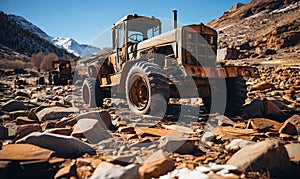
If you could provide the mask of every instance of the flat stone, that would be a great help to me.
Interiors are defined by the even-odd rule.
[[[72,132],[72,129],[68,128],[51,128],[53,129],[48,129],[44,131],[44,133],[48,133],[57,134],[69,136]]]
[[[264,131],[269,130],[274,131],[278,131],[282,125],[282,124],[276,121],[264,118],[253,118],[255,119],[250,119],[247,124],[247,129],[252,129],[260,131]]]
[[[26,110],[29,108],[27,107],[26,107],[22,101],[16,100],[11,100],[9,101],[4,104],[3,103],[2,110],[9,112],[22,110]]]
[[[286,171],[291,167],[291,163],[290,163],[288,154],[285,148],[282,143],[281,143],[277,140],[267,140],[269,141],[264,141],[249,145],[246,146],[234,154],[226,163],[237,167],[241,170],[246,171],[260,170],[265,169],[274,172]]]
[[[38,121],[32,120],[30,119],[26,116],[19,116],[21,117],[17,117],[16,122],[17,125],[32,124],[38,123]]]
[[[135,127],[135,132],[139,135],[143,137],[147,136],[148,135],[160,137],[165,136],[181,136],[181,133],[178,132],[173,130],[159,129],[154,128],[140,127]]]
[[[131,134],[135,133],[135,131],[134,127],[119,127],[118,130],[118,132],[123,133],[127,133]]]
[[[163,125],[163,127],[169,130],[173,130],[178,132],[180,133],[187,134],[191,134],[193,133],[193,129],[190,129],[192,128],[176,125]]]
[[[77,176],[76,173],[76,167],[74,162],[72,162],[62,168],[55,174],[54,179],[69,178],[75,177],[74,178]]]
[[[71,108],[59,107],[48,107],[44,109],[43,109],[36,114],[40,122],[48,120],[54,120],[61,119],[61,118],[69,116],[71,114],[78,113],[80,109],[72,107]]]
[[[25,110],[21,110],[17,111],[14,111],[9,113],[9,115],[12,120],[16,120],[17,118],[22,116],[22,117],[26,116],[25,117],[27,116],[29,112]]]
[[[47,161],[51,158],[50,157],[54,155],[54,151],[42,148],[35,145],[27,144],[10,144],[2,146],[4,147],[0,151],[0,160],[22,161],[42,160]]]
[[[17,127],[15,135],[17,140],[18,139],[19,139],[26,136],[27,135],[33,132],[40,132],[42,131],[42,127],[38,124],[28,124],[24,125],[21,125]]]
[[[125,167],[119,165],[115,165],[107,162],[101,162],[97,167],[90,179],[105,179],[109,178],[132,179],[138,179],[139,177],[138,168],[139,170],[139,165],[137,164],[132,164],[128,165]]]
[[[55,151],[55,152],[58,157],[73,158],[79,157],[86,153],[94,154],[95,150],[88,144],[73,137],[54,134],[44,133],[34,132],[19,140],[15,143],[26,143],[36,145],[43,148],[49,149]]]
[[[263,82],[259,83],[255,85],[253,85],[250,89],[250,91],[262,90],[269,89],[274,89],[275,87],[275,85],[269,82]]]
[[[292,161],[298,163],[300,162],[300,144],[298,143],[293,143],[289,144],[286,144],[284,147],[286,148],[290,161]]]
[[[158,150],[158,151],[152,154],[149,158],[145,160],[143,164],[139,169],[139,174],[141,178],[149,178],[158,177],[165,174],[170,171],[171,171],[175,168],[174,161],[169,158],[162,150]]]
[[[76,137],[81,137],[84,135],[89,141],[90,142],[95,144],[100,142],[101,141],[106,139],[112,137],[108,132],[106,128],[107,127],[102,125],[105,125],[100,120],[96,119],[81,118],[77,123],[73,132],[72,131],[72,136]]]

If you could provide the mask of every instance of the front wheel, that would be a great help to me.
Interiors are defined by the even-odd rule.
[[[169,99],[169,87],[167,79],[163,74],[159,67],[155,64],[147,62],[141,61],[133,65],[129,72],[127,77],[125,86],[126,92],[126,97],[130,110],[135,113],[139,115],[148,114],[154,115],[158,115],[165,114],[168,105]]]

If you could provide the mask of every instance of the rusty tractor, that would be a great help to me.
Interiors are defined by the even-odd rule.
[[[67,85],[69,80],[72,80],[72,68],[69,60],[54,60],[56,61],[52,61],[52,69],[49,73],[49,81],[52,85],[52,83],[55,85]]]
[[[255,67],[237,66],[229,66],[222,64],[218,64],[216,59],[217,47],[217,31],[201,23],[177,27],[177,11],[174,9],[174,29],[167,32],[162,33],[162,24],[160,20],[154,17],[141,16],[136,14],[132,15],[128,15],[118,21],[112,28],[112,42],[113,49],[111,54],[107,57],[89,66],[89,77],[83,82],[82,91],[82,97],[84,102],[92,107],[96,106],[101,107],[104,99],[112,96],[112,90],[116,94],[123,94],[127,101],[131,111],[137,114],[147,114],[152,110],[154,101],[153,96],[161,96],[168,105],[170,98],[186,98],[201,97],[205,107],[210,111],[213,106],[218,106],[218,102],[214,102],[225,96],[225,108],[224,110],[226,115],[237,115],[241,110],[247,96],[246,82],[243,77],[254,77],[258,76],[258,71]],[[185,88],[189,84],[194,84],[195,88]],[[223,81],[224,85],[217,85]]]

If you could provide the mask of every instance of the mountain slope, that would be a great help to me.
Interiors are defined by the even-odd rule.
[[[100,50],[99,48],[87,45],[82,44],[78,44],[75,40],[70,38],[56,37],[52,37],[47,34],[38,27],[24,19],[23,17],[14,15],[8,15],[9,18],[14,21],[18,24],[25,29],[26,29],[44,39],[56,46],[56,47],[61,48],[66,50],[70,53],[75,54],[73,55],[84,57],[93,55],[99,52]]]
[[[294,48],[295,52],[300,46],[300,21],[299,17],[300,11],[300,1],[296,0],[253,0],[249,3],[244,5],[242,4],[237,4],[224,13],[221,17],[210,22],[207,25],[216,29],[219,35],[219,48],[230,47],[251,52],[245,55],[242,55],[238,58],[247,58],[251,56],[262,57],[262,55],[275,54],[285,48]]]
[[[46,54],[51,53],[51,52],[55,53],[61,58],[69,59],[74,57],[73,56],[73,55],[67,52],[66,50],[58,48],[46,40],[26,29],[25,29],[14,21],[10,19],[7,15],[2,12],[0,12],[0,20],[1,24],[0,29],[0,44],[9,48],[15,51],[25,55],[30,56],[35,53],[42,52]]]

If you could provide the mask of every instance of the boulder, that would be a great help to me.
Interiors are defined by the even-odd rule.
[[[241,139],[233,139],[229,144],[225,146],[225,149],[228,151],[237,151],[242,148],[243,148],[248,145],[255,143],[252,141]]]
[[[284,147],[286,148],[290,161],[292,161],[298,163],[300,162],[300,144],[298,143],[293,143],[289,144],[286,144]]]
[[[243,171],[264,170],[268,170],[275,173],[278,172],[287,171],[290,169],[291,165],[288,154],[283,144],[276,140],[267,140],[269,141],[264,141],[249,145],[248,145],[237,152],[227,161],[227,165],[228,164],[238,167],[239,169]]]
[[[90,179],[105,179],[109,178],[114,179],[138,179],[139,177],[138,168],[139,170],[139,165],[137,164],[132,164],[128,165],[125,167],[119,165],[115,165],[107,162],[101,162],[97,167]]]
[[[9,112],[11,112],[21,110],[26,110],[29,108],[27,107],[26,107],[22,101],[16,100],[11,100],[9,101],[4,104],[3,103],[2,110]]]
[[[100,120],[96,119],[83,118],[78,121],[73,132],[72,131],[72,136],[77,137],[83,137],[83,134],[89,141],[90,142],[95,144],[97,143],[108,138],[112,137],[108,132],[105,125]]]
[[[76,117],[77,121],[78,121],[83,118],[98,119],[99,122],[104,123],[103,128],[105,124],[105,128],[109,129],[109,128],[113,126],[112,123],[111,115],[105,110],[101,110],[99,111],[94,111],[81,114],[77,115]]]
[[[72,129],[68,128],[51,128],[53,129],[48,129],[44,131],[44,133],[48,133],[57,134],[69,136],[72,132]]]
[[[88,144],[73,137],[47,133],[34,132],[19,140],[15,143],[26,143],[36,145],[43,148],[49,149],[55,151],[56,155],[60,157],[70,158],[74,158],[79,157],[86,153],[94,154],[95,150]]]
[[[288,120],[287,121],[286,120],[280,129],[279,128],[279,133],[291,135],[297,135],[298,133],[296,126]]]
[[[171,152],[175,152],[183,155],[186,154],[197,154],[202,153],[198,147],[197,145],[196,147],[195,141],[187,138],[173,137],[161,137],[160,140],[159,148],[165,150],[163,151]]]
[[[149,158],[145,160],[143,164],[139,169],[139,174],[141,178],[149,178],[158,177],[165,174],[170,171],[172,171],[175,167],[174,161],[169,158],[162,150],[158,150],[158,151],[152,154]]]
[[[72,107],[71,108],[59,107],[48,107],[43,109],[36,114],[40,122],[48,120],[53,120],[60,119],[64,117],[66,117],[71,114],[78,113],[80,109]]]

